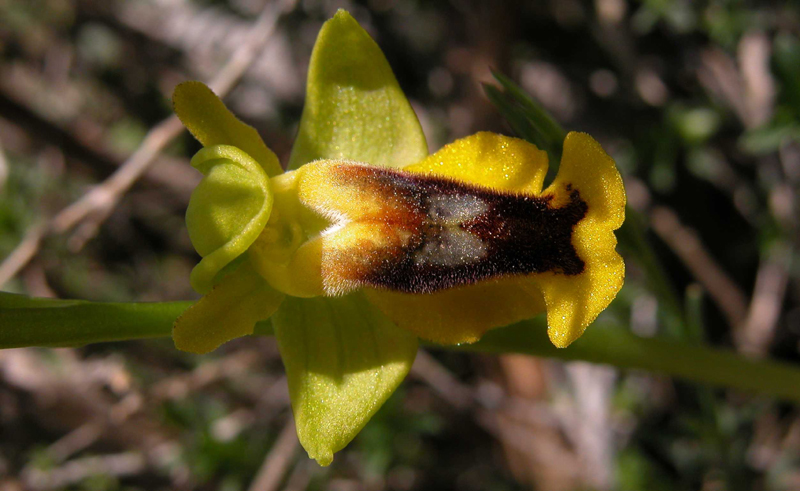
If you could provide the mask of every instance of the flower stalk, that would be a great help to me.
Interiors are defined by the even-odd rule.
[[[732,351],[714,348],[702,344],[636,336],[620,326],[598,322],[566,350],[555,348],[547,337],[541,317],[489,332],[477,343],[460,346],[443,346],[428,344],[430,348],[491,353],[518,353],[572,361],[577,360],[611,365],[619,368],[650,371],[695,382],[731,388],[800,403],[800,368],[790,364],[772,360],[755,360],[746,358]],[[37,346],[52,347],[71,347],[94,343],[141,339],[170,338],[173,322],[192,302],[136,303],[109,303],[48,299],[34,299],[16,294],[0,293],[0,325],[13,327],[0,329],[0,349]],[[256,323],[255,335],[273,335],[271,322]]]

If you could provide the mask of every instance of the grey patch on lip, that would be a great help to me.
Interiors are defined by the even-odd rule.
[[[466,194],[434,194],[428,198],[427,228],[423,245],[414,255],[414,261],[418,266],[431,265],[449,267],[477,262],[485,257],[487,253],[487,247],[480,238],[461,228],[461,225],[476,218],[487,211],[488,207],[487,203],[479,197]]]
[[[475,218],[488,210],[488,205],[479,197],[466,194],[437,194],[428,197],[428,218],[436,224],[455,226]]]
[[[449,267],[477,262],[484,258],[487,253],[487,247],[479,238],[470,233],[455,226],[443,226],[441,227],[432,227],[433,233],[428,233],[424,244],[414,255],[414,261],[418,266],[431,265]]]

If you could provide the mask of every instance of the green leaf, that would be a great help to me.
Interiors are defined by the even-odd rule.
[[[410,370],[417,351],[417,337],[411,333],[398,328],[364,298],[362,293],[342,297],[305,299],[288,297],[273,318],[273,324],[287,375],[299,440],[310,456],[322,465],[330,465],[334,453],[347,445],[394,391]]]
[[[519,109],[518,113],[526,119],[538,135],[536,141],[530,141],[546,151],[550,154],[552,164],[557,165],[560,160],[561,152],[561,147],[566,136],[566,131],[549,113],[545,108],[508,78],[499,72],[493,71],[492,74],[504,89],[503,95]],[[505,117],[508,112],[495,104]]]
[[[428,153],[425,138],[414,111],[400,88],[388,63],[379,47],[347,12],[340,10],[324,24],[318,36],[312,55],[309,68],[306,99],[298,135],[290,158],[289,169],[295,169],[311,161],[321,159],[349,159],[382,166],[401,167],[422,160]]]
[[[800,115],[800,43],[795,36],[785,33],[777,35],[774,44],[774,61],[775,71],[779,78],[782,85],[780,93],[781,99],[792,106],[796,115]]]
[[[195,81],[189,81],[178,85],[175,89],[173,96],[173,102],[174,110],[181,121],[198,141],[206,147],[217,145],[229,145],[240,148],[258,162],[269,176],[274,176],[283,172],[276,155],[267,147],[254,128],[242,122],[231,113],[220,99],[203,83]]]
[[[187,229],[192,243],[197,251],[203,258],[191,272],[191,282],[196,291],[204,294],[211,291],[217,273],[243,253],[253,244],[268,222],[274,199],[269,178],[257,162],[240,149],[225,144],[204,148],[193,157],[191,164],[206,176],[192,193],[186,214]]]
[[[557,349],[548,339],[544,318],[540,317],[491,331],[475,344],[435,348],[496,353],[519,353],[566,360],[581,360],[620,367],[661,373],[697,382],[706,383],[780,398],[787,401],[800,402],[800,368],[797,364],[768,359],[760,360],[750,359],[730,350],[711,347],[697,342],[682,342],[661,337],[647,338],[636,336],[624,327],[598,322],[595,329],[590,329],[568,349]],[[38,298],[0,292],[0,349],[36,346],[77,346],[90,343],[169,337],[175,320],[192,302],[140,303],[106,303]],[[268,321],[256,324],[255,335],[272,335],[272,327]]]
[[[500,90],[496,87],[488,84],[483,84],[484,91],[490,101],[507,121],[516,135],[521,138],[535,145],[540,149],[547,150],[549,143],[534,127],[525,113],[518,105],[513,102]],[[549,160],[554,160],[555,157],[551,152]]]
[[[675,104],[668,113],[670,120],[679,136],[690,146],[703,144],[718,131],[721,123],[721,117],[716,111],[710,108],[703,107],[688,108]]]
[[[249,262],[245,262],[234,272],[226,276],[210,292],[189,308],[175,321],[172,334],[175,345],[178,349],[198,354],[208,353],[227,341],[253,333],[255,324],[272,316],[285,296],[274,289],[252,269]]]
[[[787,119],[776,116],[770,123],[747,131],[740,136],[739,141],[739,146],[744,150],[754,155],[762,156],[766,154],[778,151],[782,146],[792,141],[796,142],[800,142],[800,126],[793,116]]]

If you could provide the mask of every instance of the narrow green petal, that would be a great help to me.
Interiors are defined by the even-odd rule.
[[[274,176],[283,172],[276,155],[267,147],[254,128],[242,122],[231,113],[220,99],[203,83],[195,81],[187,81],[176,86],[173,96],[174,111],[182,122],[196,139],[206,147],[216,145],[229,145],[240,148],[258,162],[269,176]]]
[[[424,135],[414,112],[399,86],[389,65],[379,47],[347,12],[340,10],[324,24],[318,36],[311,58],[308,76],[306,100],[299,131],[290,160],[289,169],[295,169],[311,161],[321,159],[349,159],[382,166],[401,167],[418,161],[427,156],[427,146]]]
[[[359,293],[343,297],[319,297],[308,299],[288,297],[272,320],[287,375],[299,440],[311,457],[323,465],[330,465],[334,453],[347,445],[393,392],[409,371],[417,350],[417,339],[413,334],[398,328],[387,319]]]
[[[191,164],[206,176],[193,192],[186,213],[187,230],[194,247],[203,258],[191,273],[191,285],[199,292],[204,294],[210,291],[217,273],[243,253],[253,244],[268,222],[274,200],[269,179],[258,163],[240,149],[225,144],[205,148],[196,154]]]
[[[234,272],[226,276],[222,280],[213,290],[184,312],[175,322],[172,333],[175,346],[181,350],[199,354],[208,353],[224,343],[235,338],[252,334],[256,322],[269,318],[277,309],[283,299],[284,295],[273,289],[245,262]]]

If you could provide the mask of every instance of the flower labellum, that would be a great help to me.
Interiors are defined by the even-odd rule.
[[[557,201],[554,195],[523,195],[464,183],[453,179],[375,167],[347,161],[318,161],[305,167],[300,191],[303,201],[322,215],[331,217],[333,224],[321,233],[323,287],[326,295],[338,295],[365,286],[407,293],[426,294],[506,276],[550,272],[571,276],[583,272],[585,264],[577,255],[571,241],[573,227],[586,215],[587,204],[569,184],[565,189],[570,197],[562,199],[563,206],[555,207],[550,204]]]

